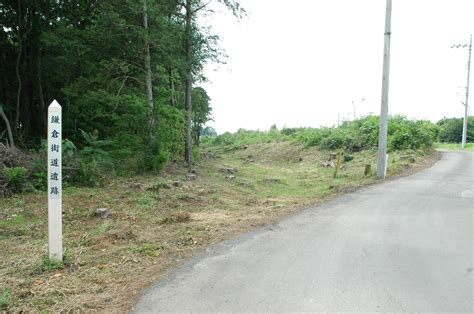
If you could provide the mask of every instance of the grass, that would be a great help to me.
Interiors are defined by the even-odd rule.
[[[51,260],[49,257],[45,256],[40,267],[40,271],[43,272],[58,270],[64,269],[64,263],[59,261]]]
[[[461,147],[461,144],[459,143],[436,143],[435,146],[436,149],[447,150],[457,150],[474,151],[474,143],[467,143],[463,150]]]
[[[0,263],[0,304],[6,311],[51,312],[83,311],[120,312],[128,311],[144,290],[195,252],[238,234],[278,220],[292,212],[322,201],[337,194],[377,181],[374,175],[363,176],[365,164],[370,164],[375,172],[376,151],[365,151],[352,154],[353,160],[344,162],[337,178],[333,178],[334,168],[323,166],[330,153],[284,141],[257,144],[248,144],[244,147],[209,146],[203,148],[205,158],[196,165],[197,181],[184,181],[187,168],[180,164],[171,164],[162,176],[150,175],[114,180],[104,188],[65,187],[63,201],[64,246],[66,250],[64,263],[55,263],[44,257],[47,252],[47,204],[44,192],[34,192],[1,200],[0,205],[0,245],[3,251]],[[430,155],[423,156],[419,151],[403,151],[390,154],[388,175],[392,176],[427,164],[434,158]],[[105,207],[111,212],[110,218],[102,219],[94,215],[95,209]],[[222,167],[237,167],[234,180],[227,179]],[[175,180],[182,180],[181,186],[172,186]]]

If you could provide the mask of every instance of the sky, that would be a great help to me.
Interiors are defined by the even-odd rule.
[[[240,0],[248,15],[239,21],[221,6],[214,7],[215,13],[204,19],[221,38],[220,45],[227,55],[226,64],[209,64],[205,72],[210,82],[202,84],[211,98],[214,121],[207,123],[221,133],[241,128],[266,130],[275,124],[279,127],[315,127],[336,125],[340,121],[356,117],[380,113],[386,0]],[[469,43],[469,34],[474,34],[474,0],[393,0],[389,102],[389,114],[402,114],[410,118],[438,121],[441,117],[462,117],[467,75],[468,49],[452,49],[451,45]]]

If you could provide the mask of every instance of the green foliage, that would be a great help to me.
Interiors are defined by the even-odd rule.
[[[95,187],[104,186],[108,181],[111,174],[112,168],[110,168],[108,172],[106,166],[111,164],[102,163],[96,160],[78,160],[76,164],[78,167],[75,172],[72,173],[71,181],[79,185]]]
[[[9,305],[11,301],[11,297],[12,293],[11,289],[7,288],[3,289],[1,290],[3,290],[1,294],[0,295],[0,310],[7,310]]]
[[[70,166],[75,170],[71,172],[70,177],[66,179],[77,184],[88,186],[101,186],[105,185],[109,178],[114,172],[114,166],[109,153],[104,149],[112,143],[109,141],[99,140],[99,135],[97,129],[90,133],[80,130],[84,141],[84,146],[75,157],[70,162]]]
[[[238,147],[245,145],[260,143],[269,143],[274,141],[285,140],[290,138],[282,133],[277,128],[272,128],[268,131],[251,131],[243,129],[239,129],[236,133],[228,133],[228,132],[218,136],[211,140],[211,144],[222,145],[232,145]]]
[[[348,152],[354,152],[377,147],[378,139],[379,117],[369,116],[350,122],[344,122],[339,128],[285,128],[280,131],[274,127],[265,132],[240,130],[233,134],[225,133],[214,138],[210,143],[216,145],[223,145],[239,147],[246,144],[265,143],[274,141],[293,140],[302,144],[307,147],[311,147],[316,146],[326,150],[330,150],[343,149]],[[400,116],[390,117],[389,124],[389,141],[388,146],[390,150],[411,149],[423,149],[432,146],[439,133],[439,127],[428,121],[412,121]]]
[[[461,148],[461,144],[459,143],[436,143],[435,146],[437,149],[450,150],[460,150]],[[464,148],[466,150],[470,151],[474,151],[474,143],[467,143]]]
[[[438,136],[439,128],[434,124],[428,121],[412,121],[400,116],[397,116],[390,119],[388,132],[389,136],[388,145],[389,149],[393,150],[416,149],[423,149],[432,146]]]
[[[442,118],[437,124],[440,128],[438,139],[440,142],[447,143],[461,143],[462,139],[463,125],[463,118]],[[474,116],[468,116],[467,142],[474,142]]]
[[[22,167],[14,167],[10,168],[6,166],[3,170],[7,183],[7,188],[14,192],[15,193],[20,193],[23,189],[27,179],[27,174],[28,170],[26,168]]]
[[[205,127],[201,132],[201,136],[204,137],[216,137],[217,135],[217,133],[215,129],[211,127]]]
[[[46,272],[55,270],[59,270],[64,269],[64,265],[65,266],[63,262],[56,261],[51,259],[47,256],[45,256],[42,261],[41,266],[40,264],[39,270],[42,272]]]
[[[107,146],[110,145],[110,141],[99,140],[99,133],[96,129],[91,133],[85,132],[84,130],[80,130],[82,136],[85,142],[85,145],[81,151],[82,157],[91,160],[102,160],[107,159],[111,156],[103,149]]]
[[[73,250],[67,249],[65,249],[63,257],[63,261],[56,261],[49,258],[49,256],[44,256],[42,260],[40,265],[38,266],[37,271],[39,273],[49,272],[52,271],[61,270],[67,267],[70,269],[76,266],[74,260],[75,262],[75,254]]]
[[[159,114],[162,118],[157,125],[156,137],[154,142],[150,144],[141,144],[144,145],[138,149],[145,152],[137,165],[137,171],[147,171],[152,170],[161,172],[170,160],[180,159],[184,154],[184,147],[183,145],[185,137],[185,120],[183,112],[171,106],[165,105],[159,108]]]
[[[47,173],[46,171],[42,171],[40,172],[36,172],[34,173],[35,179],[34,184],[33,184],[35,189],[43,191],[46,191],[47,189],[47,182],[48,178]]]
[[[78,0],[74,1],[21,1],[21,6],[10,1],[0,7],[0,50],[3,58],[0,64],[0,71],[5,79],[0,81],[0,100],[8,117],[14,119],[17,113],[16,98],[20,99],[18,124],[23,127],[16,132],[19,145],[37,149],[42,136],[46,131],[46,107],[54,96],[62,106],[63,164],[67,169],[63,178],[71,183],[90,184],[103,181],[104,174],[117,173],[121,175],[128,175],[150,170],[161,171],[170,160],[183,159],[185,138],[185,83],[191,73],[194,86],[206,80],[203,68],[208,61],[218,61],[223,54],[217,45],[219,39],[210,28],[200,26],[199,14],[211,13],[206,3],[200,0],[192,1],[192,18],[186,21],[181,1],[159,1],[151,0],[147,2],[148,28],[143,27],[144,1],[114,0],[95,1]],[[205,123],[211,119],[210,98],[202,87],[193,87],[192,92],[193,110],[191,115],[194,139],[198,144]],[[153,108],[149,107],[146,90],[147,71],[144,60],[149,58],[152,75]],[[217,0],[239,17],[243,11],[235,0]],[[35,186],[41,190],[45,187],[45,168],[35,170]],[[144,47],[145,41],[152,47],[148,56]],[[21,76],[22,88],[18,89],[17,76]],[[190,43],[191,51],[186,51],[186,43]],[[157,128],[151,130],[153,119]],[[154,142],[150,134],[156,134]]]
[[[198,146],[197,148],[196,146],[194,147],[193,148],[193,160],[197,161],[201,160],[201,151]]]
[[[210,104],[210,98],[207,93],[204,89],[200,87],[193,88],[192,95],[193,112],[192,121],[192,128],[195,145],[199,145],[202,132],[204,124],[212,119],[211,117],[212,111]]]
[[[63,155],[67,155],[71,159],[74,154],[74,153],[77,149],[73,142],[67,139],[63,139],[65,140],[62,140],[62,153]]]

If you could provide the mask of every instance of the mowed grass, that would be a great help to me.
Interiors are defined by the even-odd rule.
[[[188,169],[181,164],[171,164],[164,174],[135,177],[129,179],[119,178],[103,188],[65,187],[63,200],[64,246],[66,250],[64,264],[55,264],[47,259],[47,200],[44,192],[34,192],[0,200],[0,244],[2,248],[0,264],[0,310],[17,311],[96,311],[121,312],[129,310],[140,295],[166,273],[188,258],[196,251],[229,238],[235,235],[278,220],[292,212],[320,202],[340,193],[375,182],[376,150],[351,154],[352,160],[342,164],[338,177],[333,178],[334,168],[323,166],[331,152],[304,147],[287,141],[247,145],[239,147],[212,146],[203,148],[203,158],[194,168],[198,179],[191,181],[185,180]],[[388,173],[391,176],[428,165],[435,160],[434,155],[413,151],[404,151],[390,154]],[[104,220],[95,215],[96,208],[107,208],[111,215]],[[363,176],[365,164],[372,165],[372,175]],[[224,171],[229,167],[238,170],[231,176]]]
[[[466,143],[466,144],[463,150],[461,147],[461,144],[459,143],[436,143],[435,146],[436,149],[445,150],[455,150],[462,151],[460,150],[470,151],[474,151],[474,143]]]

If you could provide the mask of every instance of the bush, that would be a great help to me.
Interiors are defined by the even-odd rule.
[[[240,129],[235,133],[231,133],[227,132],[214,138],[209,142],[214,145],[234,146],[239,147],[245,145],[263,143],[270,143],[276,141],[288,140],[290,137],[277,129],[275,126],[272,126],[269,131],[254,131],[250,130]]]
[[[437,140],[444,143],[461,143],[462,139],[463,125],[463,118],[444,118],[437,122],[437,124],[440,128]],[[474,142],[474,116],[470,116],[468,119],[467,142]]]
[[[438,135],[439,127],[428,121],[412,121],[402,117],[398,116],[390,119],[388,134],[389,132],[388,146],[390,150],[417,149],[424,149],[432,146]]]
[[[100,186],[104,186],[108,181],[111,176],[114,172],[113,164],[107,162],[94,160],[82,159],[77,159],[74,166],[76,166],[69,176],[65,176],[67,182],[72,182],[78,185],[90,186],[93,187]]]
[[[341,148],[349,152],[354,152],[366,149],[377,147],[379,134],[379,117],[375,116],[368,116],[355,121],[345,122],[338,128],[285,128],[280,131],[273,127],[268,131],[264,132],[256,131],[249,131],[241,129],[234,133],[225,133],[215,138],[210,144],[219,145],[230,145],[239,146],[243,144],[264,143],[279,140],[294,140],[302,144],[307,147],[317,146],[322,149],[335,150]],[[440,131],[439,127],[428,121],[413,121],[401,116],[397,116],[389,118],[389,141],[388,146],[390,150],[409,149],[423,149],[432,146]]]
[[[7,184],[6,188],[10,190],[14,193],[21,193],[23,189],[27,179],[27,174],[28,170],[26,168],[22,167],[15,167],[11,168],[5,167],[3,170],[4,175],[6,179]]]

